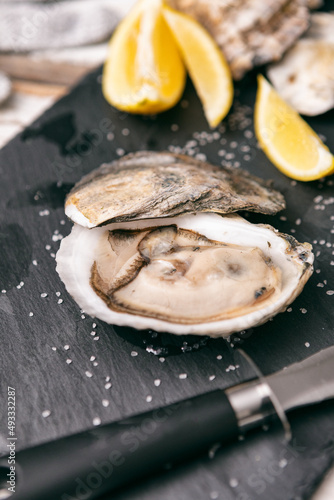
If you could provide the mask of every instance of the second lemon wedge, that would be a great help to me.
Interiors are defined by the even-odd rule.
[[[216,127],[228,112],[231,106],[233,98],[233,86],[231,74],[229,67],[222,53],[216,43],[211,36],[199,23],[188,16],[164,5],[163,10],[163,14],[174,36],[180,50],[187,69],[197,92],[203,105],[206,118],[211,127]]]
[[[284,101],[264,77],[260,75],[258,79],[258,88],[255,109],[255,131],[260,145],[272,163],[286,175],[296,180],[305,181],[315,180],[334,172],[334,157],[320,139],[313,129],[301,118],[299,114]]]
[[[110,104],[121,110],[133,113],[146,114],[161,112],[175,105],[181,97],[185,86],[186,72],[177,45],[161,12],[162,0],[141,0],[135,6],[119,25],[111,39],[107,59],[103,72],[102,87],[104,95]]]

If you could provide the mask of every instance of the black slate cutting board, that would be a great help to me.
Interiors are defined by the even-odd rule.
[[[302,183],[292,181],[276,170],[257,147],[253,129],[252,116],[256,90],[256,79],[254,73],[237,86],[234,106],[224,123],[215,131],[209,130],[193,87],[188,83],[183,99],[174,109],[156,117],[137,117],[116,111],[106,103],[101,94],[101,68],[87,77],[71,92],[0,152],[0,274],[1,362],[0,452],[4,454],[7,448],[6,405],[7,386],[15,387],[17,412],[17,450],[26,447],[169,403],[219,387],[227,387],[246,379],[246,371],[234,351],[240,344],[266,375],[334,343],[333,319],[334,261],[334,181],[333,176],[316,182]],[[125,153],[143,149],[184,151],[217,164],[227,162],[264,178],[273,178],[276,186],[286,197],[287,209],[275,217],[248,215],[250,221],[270,223],[281,231],[293,234],[298,240],[312,242],[316,256],[315,272],[303,292],[288,311],[262,326],[233,335],[229,340],[159,334],[111,326],[85,316],[66,292],[55,270],[55,256],[61,238],[70,232],[72,224],[65,219],[63,208],[65,194],[80,177],[94,168]],[[286,445],[280,426],[253,433],[243,440],[225,449],[215,449],[192,463],[166,472],[108,498],[130,500],[176,499],[275,500],[307,498],[317,482],[334,457],[334,404],[329,401],[315,408],[296,412],[291,416],[294,440]],[[334,152],[334,111],[308,121],[324,138]]]

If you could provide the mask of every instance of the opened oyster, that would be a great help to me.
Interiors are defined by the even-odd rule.
[[[312,272],[313,255],[309,244],[299,244],[294,238],[279,233],[270,226],[251,224],[236,214],[224,215],[203,212],[221,212],[225,202],[225,211],[235,211],[240,207],[272,214],[284,206],[283,197],[264,182],[238,170],[222,169],[181,155],[142,152],[104,166],[83,179],[69,194],[65,212],[82,225],[75,224],[71,234],[62,241],[57,257],[57,270],[67,289],[84,311],[109,323],[181,334],[203,334],[215,337],[222,336],[260,324],[286,308],[300,292]]]
[[[268,70],[268,77],[283,98],[301,114],[313,116],[326,112],[334,107],[334,13],[319,12],[312,15],[310,28],[306,33],[285,55],[281,61],[270,66]]]

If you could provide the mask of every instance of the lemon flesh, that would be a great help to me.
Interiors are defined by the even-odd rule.
[[[186,71],[177,46],[164,18],[161,9],[161,0],[144,0],[139,2],[120,24],[112,37],[109,45],[108,56],[103,70],[102,85],[102,91],[107,101],[118,109],[132,113],[149,114],[160,112],[170,108],[178,102],[183,92],[186,78]]]
[[[205,115],[209,124],[212,128],[217,126],[220,122],[227,114],[231,106],[233,98],[233,84],[230,69],[224,57],[216,43],[205,29],[196,21],[184,14],[180,13],[164,5],[163,10],[163,14],[176,41],[182,55],[185,65],[194,84],[197,93],[203,105]]]
[[[286,175],[296,180],[305,181],[315,180],[334,172],[334,157],[309,125],[301,118],[299,114],[284,101],[263,76],[259,75],[258,80],[258,88],[255,107],[255,130],[257,138],[263,150],[274,165]]]

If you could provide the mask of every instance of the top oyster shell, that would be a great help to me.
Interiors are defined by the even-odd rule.
[[[285,208],[285,202],[282,194],[271,188],[271,182],[260,179],[243,170],[214,166],[187,156],[165,152],[152,152],[142,151],[124,157],[109,164],[104,164],[77,183],[67,197],[65,208],[66,215],[80,225],[90,228],[113,222],[125,222],[149,218],[170,217],[186,213],[205,212],[212,212],[223,214],[244,210],[269,214],[273,214]]]

